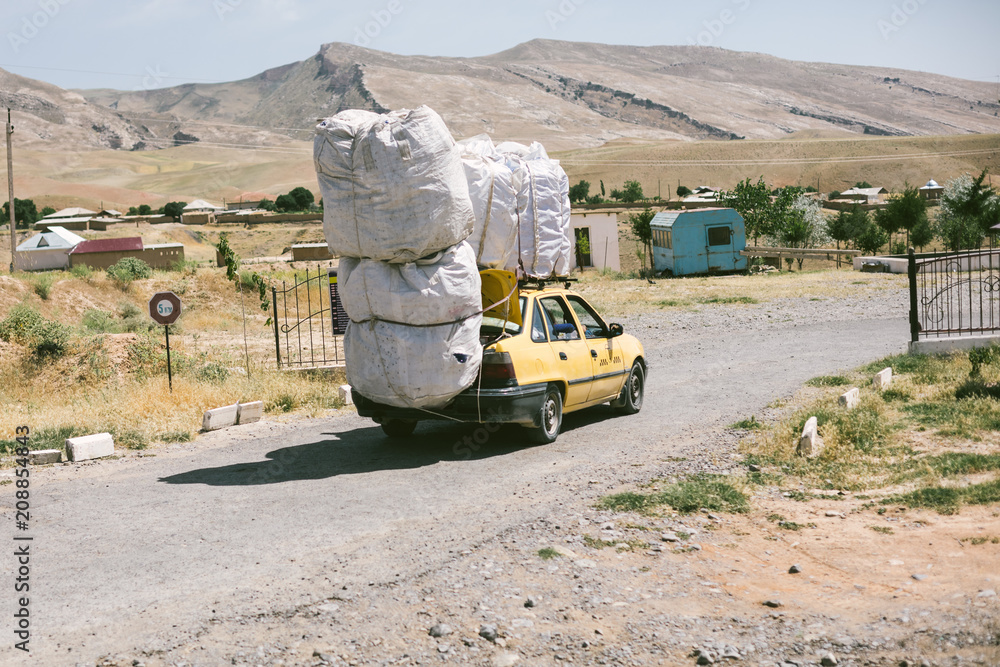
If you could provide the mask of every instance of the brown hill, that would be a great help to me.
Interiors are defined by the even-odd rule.
[[[325,44],[314,58],[268,71],[246,80],[222,84],[192,84],[153,91],[80,91],[94,104],[115,108],[124,117],[138,118],[162,140],[176,130],[204,140],[267,140],[271,132],[307,139],[316,120],[350,106],[380,110],[429,104],[442,115],[455,135],[461,137],[486,132],[501,139],[540,140],[554,150],[594,146],[619,138],[656,139],[774,139],[801,132],[833,136],[871,135],[884,136],[935,135],[1000,132],[999,106],[994,85],[905,70],[789,61],[766,55],[695,46],[636,47],[536,40],[494,55],[476,58],[400,56],[341,43]],[[151,118],[179,121],[158,126]],[[270,132],[253,134],[257,127]]]

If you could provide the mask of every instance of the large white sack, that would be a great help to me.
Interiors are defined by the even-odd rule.
[[[521,263],[527,275],[538,278],[569,275],[572,246],[571,215],[569,196],[569,178],[556,160],[537,157],[526,160],[518,160],[514,183],[518,191],[519,241]]]
[[[478,313],[482,309],[481,281],[472,247],[465,241],[434,257],[435,263],[422,260],[414,263],[398,264],[344,257],[340,261],[338,276],[341,300],[348,315],[354,322],[362,322],[373,318],[414,325],[443,324],[457,321]]]
[[[372,320],[362,323],[349,322],[344,340],[347,380],[360,394],[376,402],[396,407],[433,409],[443,407],[453,398],[472,385],[478,374],[482,360],[482,347],[478,338],[482,316],[475,316],[459,324],[422,328]]]
[[[457,244],[469,236],[474,227],[474,218],[459,149],[440,116],[425,105],[417,109],[380,114],[359,110],[348,110],[321,122],[317,127],[314,142],[314,161],[324,208],[324,233],[332,254],[397,262],[411,261]]]
[[[494,148],[492,142],[487,135],[479,135],[459,143],[476,221],[473,233],[468,239],[476,253],[476,259],[479,266],[485,268],[513,270],[517,267],[517,192],[513,184],[513,173],[506,161]]]

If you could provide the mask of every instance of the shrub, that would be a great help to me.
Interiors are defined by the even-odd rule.
[[[57,322],[46,319],[24,303],[12,309],[7,318],[0,325],[0,338],[6,342],[12,342],[26,345],[36,357],[55,357],[62,356],[66,351],[69,341],[69,329]]]
[[[42,300],[48,300],[50,296],[52,287],[55,281],[55,276],[51,273],[45,273],[34,276],[31,281],[33,290]]]
[[[114,265],[107,269],[108,276],[117,283],[120,288],[126,289],[134,280],[150,278],[152,274],[152,269],[146,262],[137,258],[127,257],[121,259]]]
[[[84,265],[78,265],[71,268],[70,272],[73,277],[83,280],[88,280],[92,277],[93,273],[92,269],[88,266]]]

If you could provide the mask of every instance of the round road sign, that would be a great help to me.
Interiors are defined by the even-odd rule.
[[[181,303],[179,297],[171,291],[156,293],[149,301],[149,313],[152,319],[159,324],[164,325],[168,325],[173,323],[177,320],[181,313]]]

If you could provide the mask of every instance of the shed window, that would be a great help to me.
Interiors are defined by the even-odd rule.
[[[707,229],[708,235],[708,244],[711,246],[728,246],[731,242],[731,229],[728,227],[711,227]]]
[[[653,245],[661,248],[670,249],[672,248],[671,230],[653,230]]]

